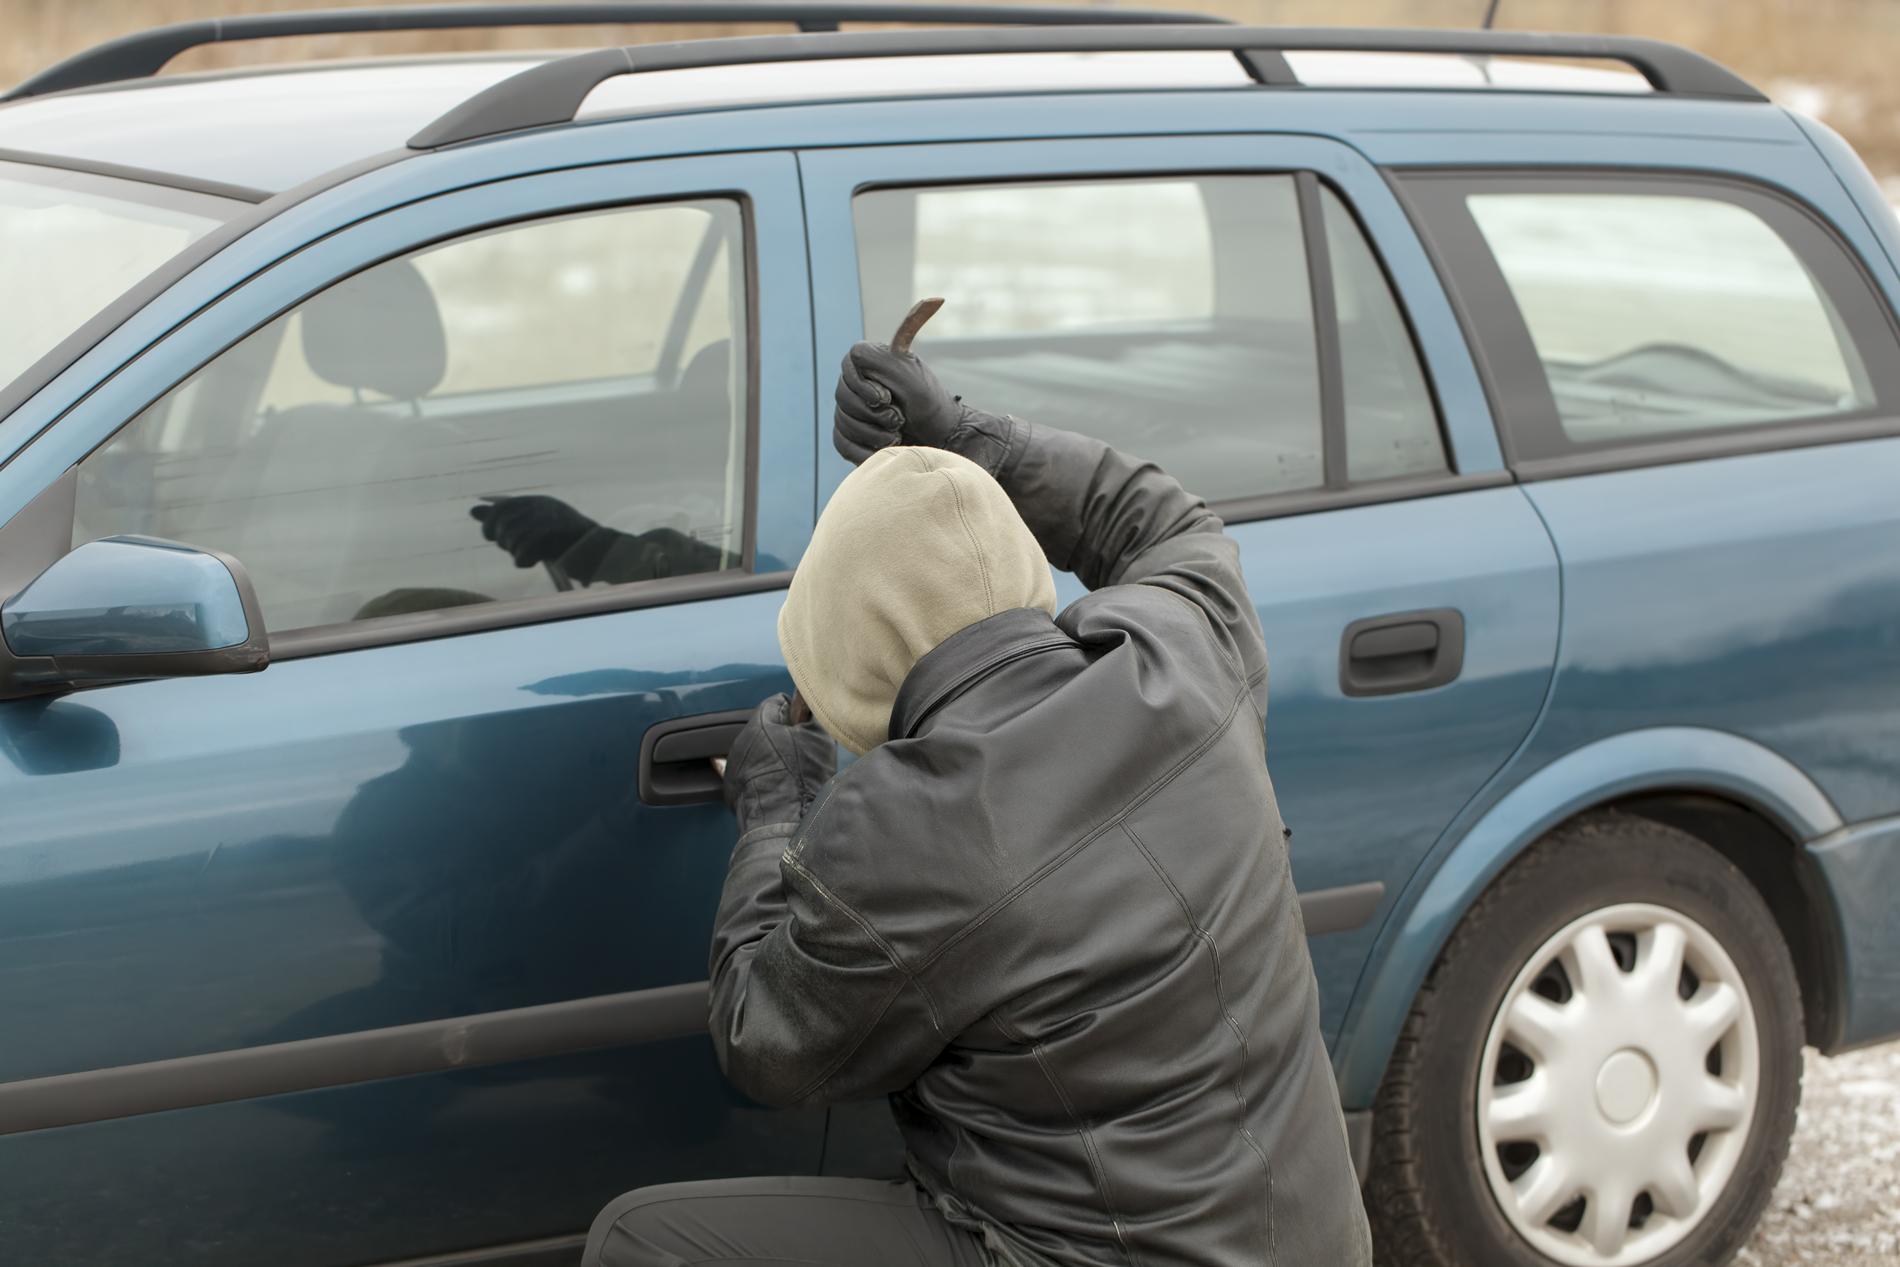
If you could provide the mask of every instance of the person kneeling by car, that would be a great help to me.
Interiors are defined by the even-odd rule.
[[[739,1090],[770,1105],[812,1105],[887,1095],[907,1145],[908,1179],[771,1178],[673,1184],[630,1192],[600,1213],[584,1250],[587,1267],[640,1267],[734,1261],[866,1267],[1008,1264],[1368,1265],[1371,1245],[1318,1017],[1318,998],[1262,740],[1268,663],[1257,617],[1223,524],[1171,477],[1098,441],[961,406],[916,357],[861,343],[848,354],[838,388],[834,443],[857,466],[826,507],[779,616],[780,647],[814,721],[799,725],[785,696],[765,700],[734,744],[723,785],[741,828],[717,916],[711,963],[711,1036],[724,1072]],[[1057,613],[1051,566],[1071,570],[1094,591]],[[861,758],[836,775],[833,738]]]

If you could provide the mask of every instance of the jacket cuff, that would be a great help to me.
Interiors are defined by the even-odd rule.
[[[987,472],[1000,480],[1022,450],[1027,424],[1007,415],[996,415],[965,406],[961,420],[944,447],[978,464]]]
[[[595,580],[608,553],[618,542],[626,539],[626,535],[613,529],[597,526],[590,530],[559,557],[559,564],[568,575],[584,584],[590,584]]]

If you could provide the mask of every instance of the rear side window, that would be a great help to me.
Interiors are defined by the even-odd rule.
[[[136,417],[80,465],[74,543],[124,532],[162,537],[233,554],[252,576],[271,633],[734,568],[743,563],[749,423],[742,211],[733,200],[710,199],[603,210],[508,225],[428,247],[341,280],[235,344]]]
[[[1290,175],[1210,175],[874,190],[854,203],[866,337],[886,339],[915,297],[941,294],[948,302],[918,343],[949,388],[984,407],[1099,436],[1127,452],[1154,460],[1210,501],[1224,502],[1446,470],[1435,409],[1408,330],[1375,257],[1351,213],[1313,178]],[[1328,470],[1328,426],[1345,428],[1345,444]],[[1329,356],[1345,373],[1326,373]]]
[[[1807,213],[1769,193],[1715,182],[1525,177],[1520,180],[1420,181],[1420,199],[1450,277],[1464,298],[1504,393],[1504,413],[1520,456],[1539,457],[1789,423],[1816,424],[1870,416],[1892,398],[1893,335],[1878,300],[1842,246]]]

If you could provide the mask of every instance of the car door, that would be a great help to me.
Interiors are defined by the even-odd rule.
[[[786,686],[773,628],[781,588],[810,531],[813,483],[807,277],[794,159],[764,154],[607,165],[497,182],[414,203],[326,236],[236,290],[157,344],[42,436],[5,476],[55,473],[43,495],[0,534],[0,556],[52,522],[71,544],[124,532],[168,537],[234,555],[256,586],[270,634],[271,666],[253,676],[152,681],[0,702],[0,1014],[0,1257],[19,1262],[105,1262],[159,1251],[207,1264],[376,1262],[530,1241],[563,1255],[610,1196],[644,1183],[695,1176],[816,1169],[823,1112],[768,1113],[727,1089],[704,1034],[706,949],[733,831],[704,758],[731,736],[731,714]]]
[[[1495,434],[1470,361],[1427,260],[1383,179],[1355,150],[1322,139],[1266,136],[1177,137],[843,150],[801,153],[815,275],[835,282],[815,289],[821,411],[831,368],[855,338],[884,339],[913,297],[939,294],[948,300],[916,345],[950,387],[982,406],[1093,433],[1159,463],[1217,506],[1238,540],[1271,655],[1268,757],[1292,838],[1292,857],[1332,1040],[1382,918],[1435,837],[1529,732],[1552,671],[1557,617],[1556,565],[1548,534],[1501,468]],[[820,487],[834,488],[845,467],[824,447]]]

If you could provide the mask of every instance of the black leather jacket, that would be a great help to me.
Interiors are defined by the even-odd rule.
[[[826,783],[778,740],[736,744],[733,761],[788,789],[739,799],[742,833],[724,890],[712,955],[711,1033],[729,1079],[762,1102],[785,1105],[888,1095],[906,1141],[912,1172],[952,1219],[978,1228],[1000,1263],[1322,1267],[1370,1263],[1369,1239],[1330,1065],[1319,1034],[1317,993],[1263,746],[1266,650],[1231,540],[1205,505],[1164,473],[1081,436],[1001,419],[999,428],[960,447],[997,474],[1056,567],[1072,570],[1094,591],[1056,616],[1012,609],[960,631],[921,660],[901,687],[886,742]]]

